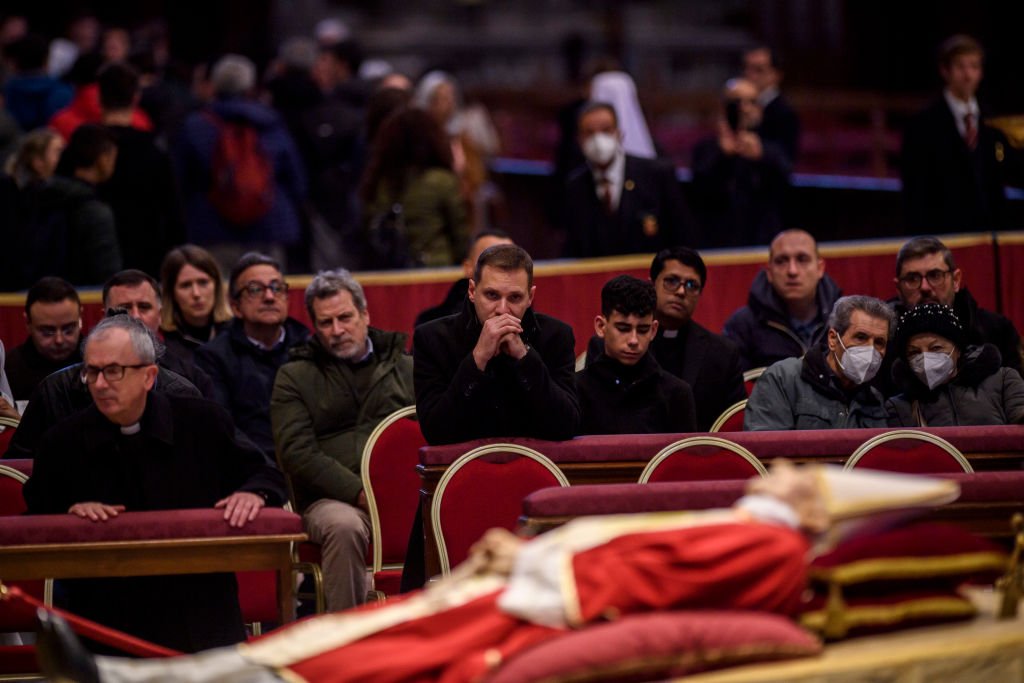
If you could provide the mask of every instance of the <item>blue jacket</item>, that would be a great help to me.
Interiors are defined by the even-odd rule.
[[[285,244],[295,244],[301,237],[300,209],[307,191],[305,172],[295,145],[282,120],[274,110],[260,103],[241,99],[223,99],[210,104],[209,110],[224,120],[248,122],[259,130],[260,144],[273,165],[275,185],[274,197],[268,214],[251,226],[238,228],[224,222],[207,198],[211,185],[210,171],[218,137],[218,128],[205,111],[195,112],[186,118],[172,151],[184,201],[188,241],[199,244],[271,242]]]
[[[268,351],[255,346],[247,339],[242,320],[234,319],[227,332],[196,349],[195,364],[210,376],[214,389],[214,400],[229,411],[238,427],[265,453],[275,453],[270,418],[270,399],[277,371],[288,359],[290,348],[309,339],[309,329],[290,317],[284,322],[285,336],[283,343]]]
[[[4,106],[17,122],[23,131],[29,131],[46,125],[52,116],[71,102],[74,90],[69,85],[46,75],[12,76],[3,87]]]

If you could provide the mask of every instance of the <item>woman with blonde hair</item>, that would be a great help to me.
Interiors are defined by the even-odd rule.
[[[226,301],[224,281],[216,261],[208,251],[191,243],[172,249],[165,257],[161,268],[162,314],[161,326],[167,353],[178,358],[185,363],[191,364],[195,350],[225,330],[232,315]]]
[[[15,152],[8,159],[4,168],[5,172],[12,177],[20,188],[47,181],[53,176],[65,145],[60,135],[50,128],[40,128],[29,133],[23,137]]]

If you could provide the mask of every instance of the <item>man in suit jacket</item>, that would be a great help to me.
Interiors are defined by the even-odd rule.
[[[782,95],[779,89],[783,76],[780,58],[776,51],[764,45],[759,45],[748,50],[743,54],[744,68],[744,78],[754,84],[758,89],[757,102],[763,113],[757,132],[763,140],[777,143],[783,148],[791,166],[796,162],[799,150],[800,125],[798,116]]]
[[[711,332],[692,319],[707,279],[706,267],[698,252],[685,246],[661,250],[652,261],[650,274],[657,296],[655,319],[658,323],[657,332],[649,351],[664,370],[686,382],[692,388],[696,408],[697,430],[706,431],[726,408],[746,398],[738,349],[731,340]],[[588,347],[588,364],[599,356],[604,341],[594,337]]]
[[[625,154],[614,108],[608,103],[592,102],[583,108],[579,117],[579,140],[588,162],[570,174],[566,187],[564,224],[567,234],[565,254],[572,257],[586,257],[651,252],[684,242],[692,243],[681,194],[672,166],[657,160],[640,158]]]
[[[959,230],[998,229],[1004,225],[1005,184],[1019,174],[1019,159],[1001,131],[984,124],[976,96],[982,76],[983,47],[967,35],[955,35],[944,42],[939,51],[939,70],[945,85],[942,95],[910,122],[904,132],[902,155],[903,194],[908,225],[912,228],[932,233]]]

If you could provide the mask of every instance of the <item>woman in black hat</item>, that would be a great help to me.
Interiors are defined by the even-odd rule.
[[[967,346],[964,328],[950,307],[935,303],[919,305],[905,313],[899,320],[895,341],[899,356],[893,364],[893,379],[903,392],[886,402],[890,426],[912,427],[1013,424],[1024,422],[1024,379],[1014,370],[1002,366],[998,349],[990,344]]]

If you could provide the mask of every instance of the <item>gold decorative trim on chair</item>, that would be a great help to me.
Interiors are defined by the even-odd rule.
[[[702,446],[711,446],[721,448],[740,456],[754,467],[760,476],[767,476],[767,470],[757,457],[747,449],[740,445],[720,437],[702,436],[700,437],[689,437],[670,444],[657,453],[646,466],[640,476],[638,483],[647,483],[659,466],[674,453],[690,448]]]
[[[430,516],[436,542],[439,563],[442,575],[446,576],[452,573],[447,548],[441,528],[441,504],[448,485],[462,467],[474,460],[487,455],[498,453],[511,453],[532,459],[548,470],[563,488],[570,486],[570,482],[562,471],[545,455],[529,447],[510,443],[497,443],[477,447],[465,453],[458,458],[445,470],[436,487],[431,501]]]
[[[910,429],[897,429],[877,435],[865,441],[853,452],[844,465],[845,470],[853,469],[865,455],[875,448],[888,442],[903,439],[920,441],[936,446],[951,456],[956,463],[967,473],[974,473],[973,468],[967,459],[954,445],[938,436],[922,431]]]
[[[709,430],[710,433],[718,433],[728,421],[737,414],[744,411],[749,399],[743,399],[726,408],[716,420]]]

